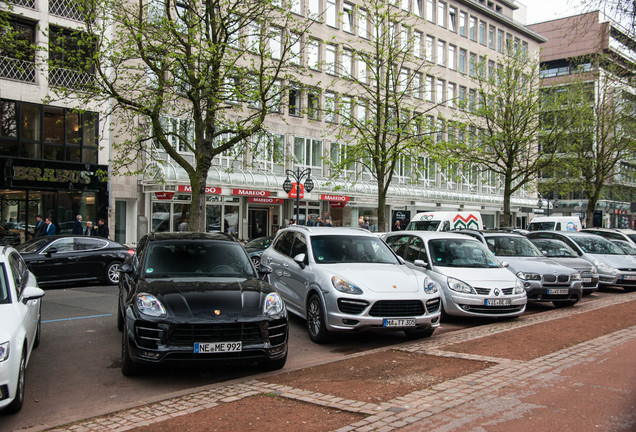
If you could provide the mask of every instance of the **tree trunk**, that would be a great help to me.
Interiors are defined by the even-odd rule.
[[[207,184],[207,176],[210,165],[209,161],[207,164],[197,163],[197,169],[194,175],[190,177],[190,182],[192,190],[190,213],[190,219],[188,225],[188,230],[195,232],[206,232],[206,195],[205,191]]]
[[[378,202],[377,206],[378,220],[378,232],[387,232],[391,230],[386,227],[385,211],[386,197],[386,193],[384,185],[382,180],[378,179],[377,181],[378,187]]]
[[[510,228],[508,227],[513,227],[510,202],[511,202],[511,194],[512,196],[510,181],[506,178],[504,187],[503,206],[503,227]]]

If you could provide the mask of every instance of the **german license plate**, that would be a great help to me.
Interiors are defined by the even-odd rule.
[[[582,283],[590,283],[592,282],[592,278],[582,278]]]
[[[414,326],[416,325],[415,318],[402,318],[398,319],[384,319],[383,322],[383,327],[409,327]]]
[[[484,301],[486,306],[510,306],[511,304],[511,299],[506,298],[503,298],[499,299],[485,299]]]
[[[242,342],[227,342],[205,343],[194,343],[194,351],[196,354],[215,353],[219,353],[238,352],[242,351]]]
[[[623,275],[623,280],[636,280],[636,275]]]
[[[549,294],[547,295],[561,295],[568,294],[568,289],[548,289],[547,293]]]

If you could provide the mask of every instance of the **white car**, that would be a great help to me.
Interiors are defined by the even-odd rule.
[[[38,346],[40,338],[41,310],[41,299],[44,295],[44,291],[39,288],[35,276],[29,271],[27,266],[17,251],[11,247],[3,246],[0,250],[0,410],[6,413],[15,413],[21,409],[24,401],[25,373],[33,348]]]

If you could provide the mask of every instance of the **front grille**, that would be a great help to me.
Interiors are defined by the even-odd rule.
[[[467,308],[463,307],[461,308],[470,312],[489,314],[496,314],[511,313],[518,312],[522,310],[524,306],[523,305],[517,306],[483,306],[467,305]]]
[[[503,288],[502,291],[504,295],[512,295],[514,290],[514,288]]]
[[[369,313],[370,316],[379,317],[397,317],[420,316],[425,314],[424,304],[419,300],[384,300],[374,303]]]
[[[338,308],[341,313],[355,315],[361,314],[368,306],[370,304],[366,301],[341,298],[342,299],[338,299]]]
[[[282,319],[272,321],[268,323],[268,337],[271,345],[274,346],[284,344],[287,338],[287,319]]]
[[[0,400],[8,399],[9,395],[8,385],[1,385],[0,388]]]
[[[244,345],[257,344],[265,343],[266,333],[265,323],[250,323],[186,324],[180,324],[172,325],[166,336],[166,345],[179,346],[190,346],[197,342],[217,342],[242,341]]]
[[[429,314],[437,312],[439,308],[441,303],[440,298],[433,298],[435,299],[431,299],[426,302],[426,308]]]
[[[489,295],[491,290],[488,288],[475,288],[477,294],[482,295]]]
[[[164,334],[164,330],[157,325],[159,324],[148,322],[143,322],[137,324],[135,328],[137,342],[140,347],[149,348],[153,349],[157,347],[160,343],[163,338]]]

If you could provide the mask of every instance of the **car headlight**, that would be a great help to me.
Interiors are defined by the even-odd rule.
[[[515,283],[515,287],[514,292],[516,294],[522,294],[526,292],[522,280],[518,278]]]
[[[343,293],[360,295],[363,294],[362,289],[350,282],[342,278],[334,275],[331,279],[333,285],[335,289]]]
[[[449,288],[454,291],[462,293],[475,294],[476,294],[475,290],[469,285],[459,280],[452,278],[449,277],[447,281],[448,285]]]
[[[10,342],[7,342],[0,344],[0,362],[2,362],[8,359],[9,355],[10,347]]]
[[[600,261],[594,259],[593,263],[599,271],[609,272],[615,275],[618,271],[618,270]]]
[[[155,317],[160,317],[166,315],[166,311],[164,307],[160,301],[154,296],[150,294],[145,293],[141,293],[137,295],[136,305],[139,311],[144,314]]]
[[[571,276],[571,280],[576,281],[580,281],[581,279],[581,274],[577,272],[578,273],[573,273]]]
[[[437,292],[438,292],[438,288],[436,282],[431,279],[427,276],[424,281],[424,289],[425,293],[429,294],[433,294]]]
[[[541,280],[541,275],[536,273],[531,273],[519,271],[516,275],[519,278],[525,280]]]
[[[272,316],[280,314],[284,311],[285,308],[284,303],[278,293],[273,292],[268,294],[265,298],[263,307],[263,311],[264,315],[268,316]]]

